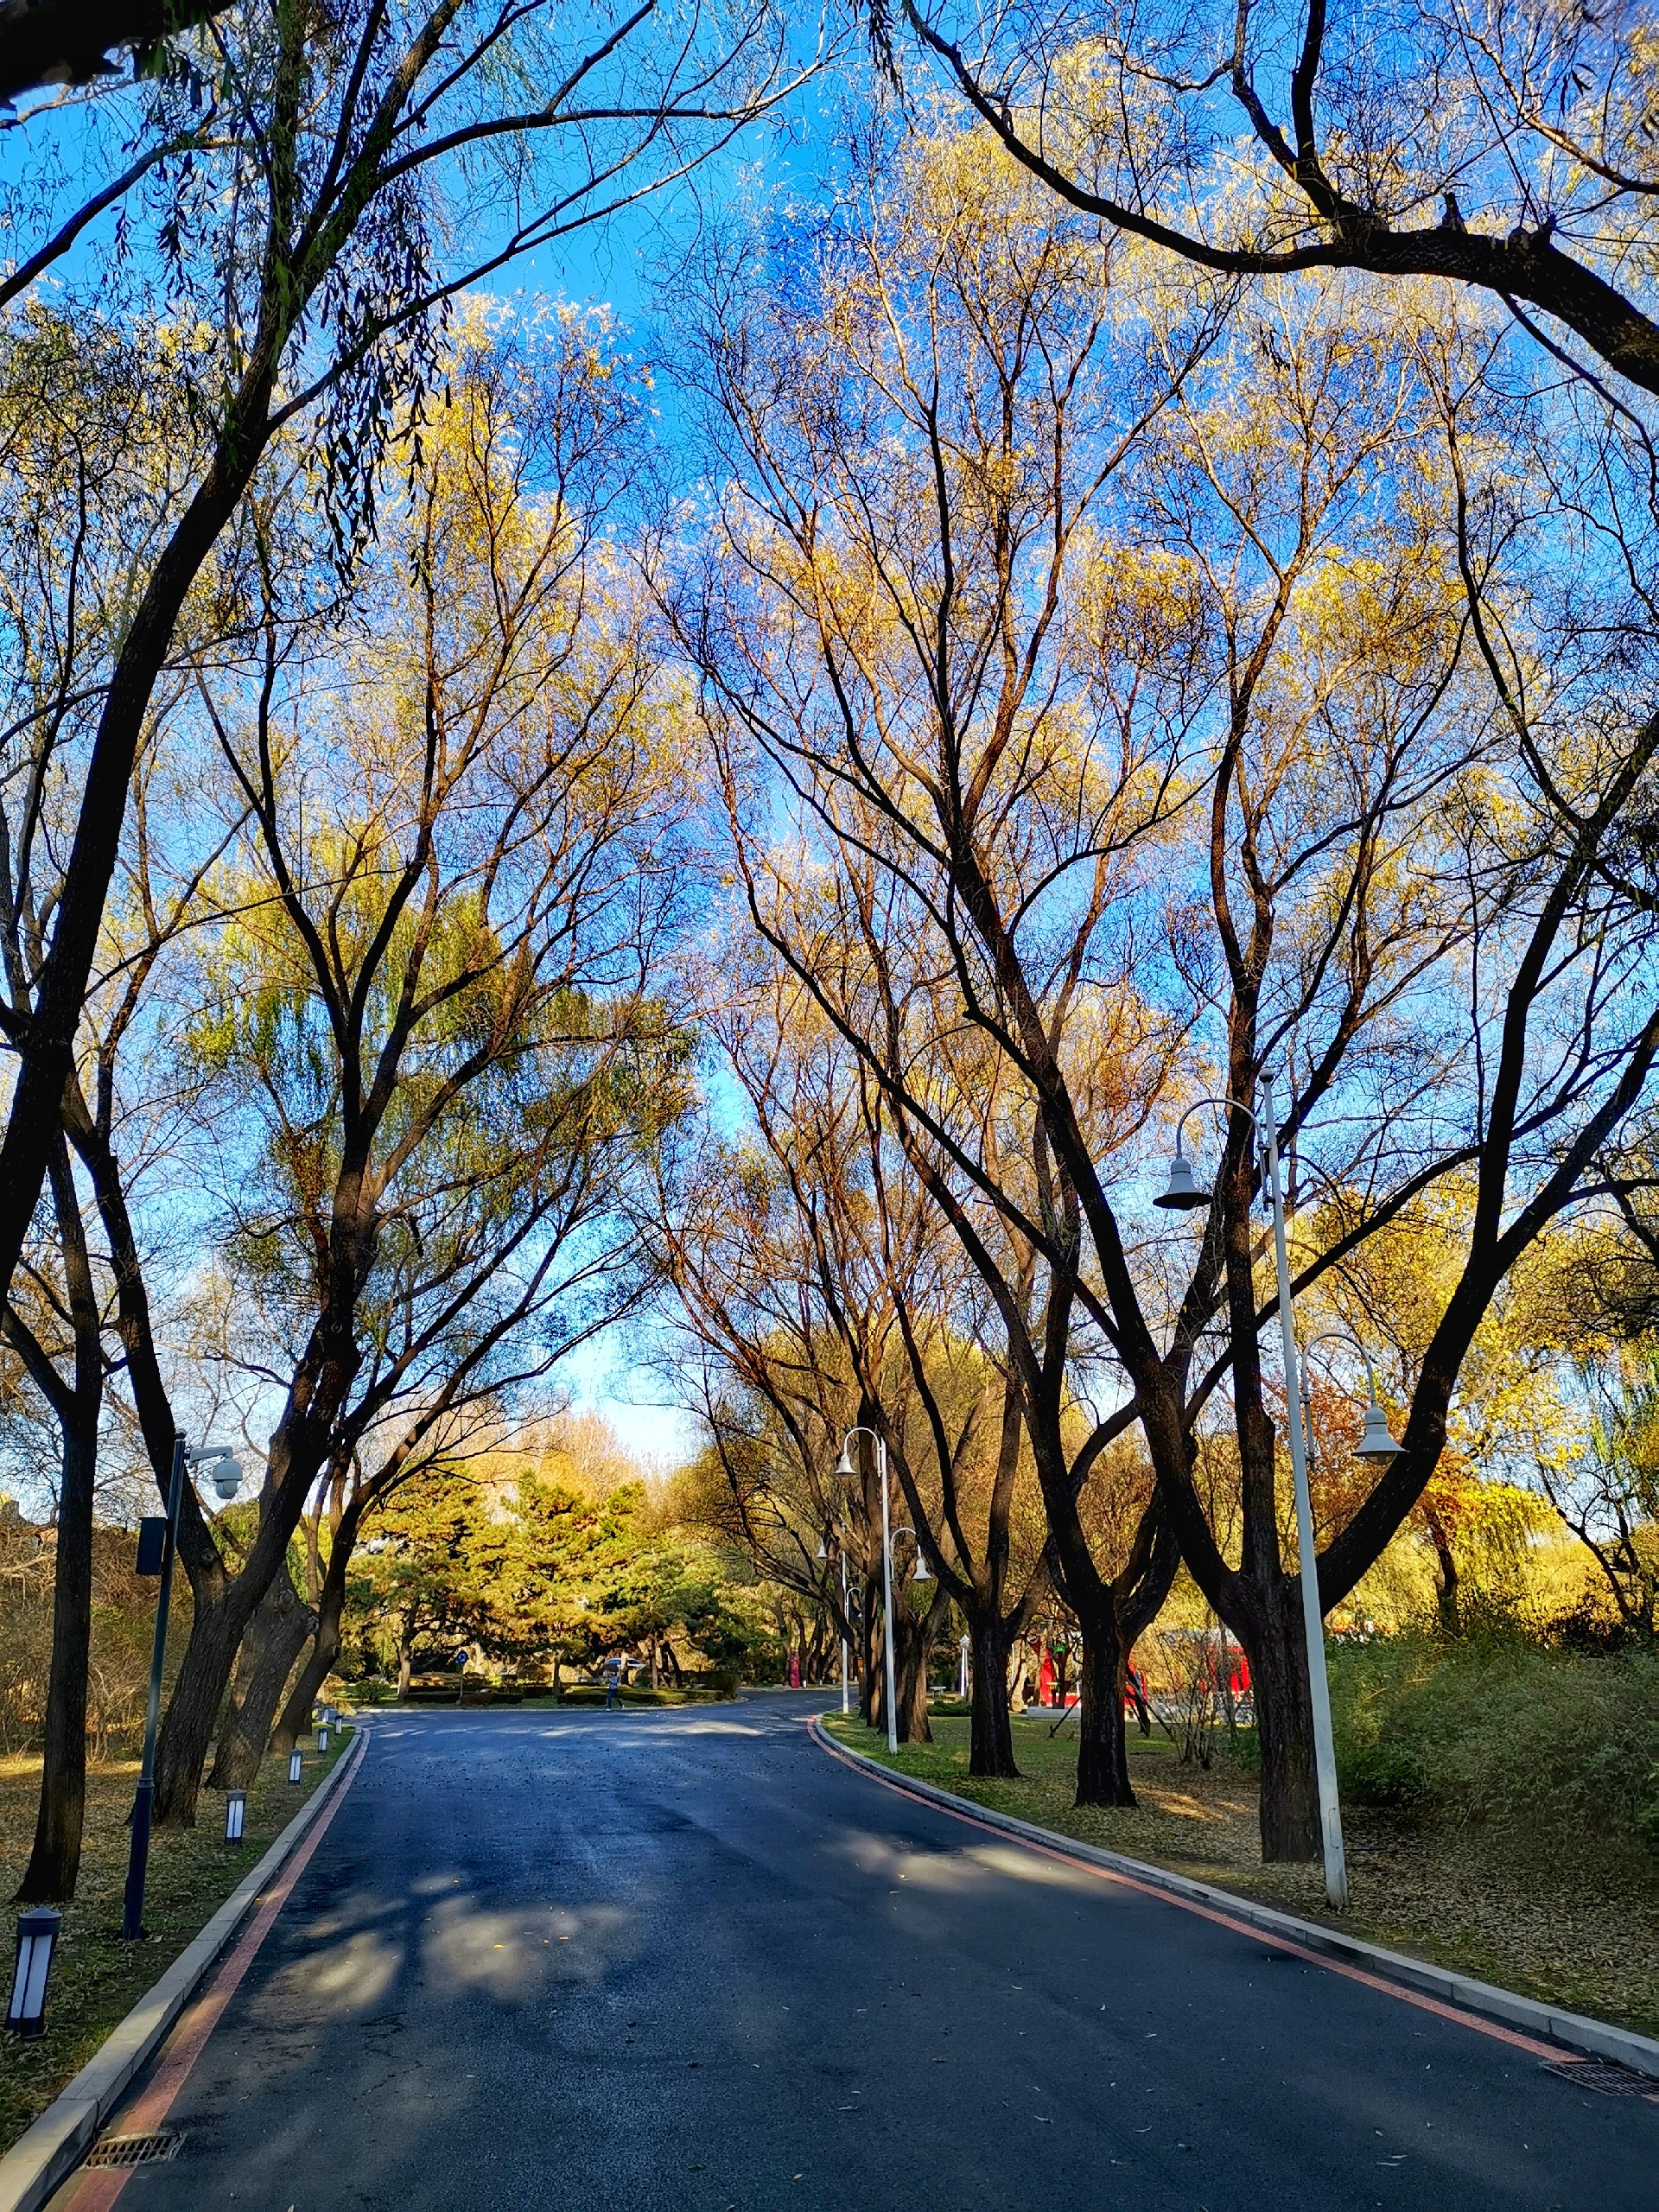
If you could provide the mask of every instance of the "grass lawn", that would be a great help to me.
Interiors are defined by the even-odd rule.
[[[130,1834],[125,1824],[138,1771],[137,1761],[107,1763],[89,1771],[85,1840],[77,1897],[67,1909],[51,1970],[45,2034],[35,2041],[0,2033],[0,2151],[14,2142],[205,1924],[327,1773],[352,1739],[348,1730],[324,1756],[306,1752],[302,1785],[289,1784],[286,1761],[268,1760],[248,1799],[245,1841],[236,1848],[223,1844],[223,1796],[203,1790],[199,1826],[192,1832],[157,1831],[152,1838],[145,1902],[146,1939],[129,1944],[119,1935]],[[36,1814],[40,1767],[38,1756],[0,1757],[0,1878],[9,1898],[27,1865]],[[11,1986],[13,1921],[8,1921],[3,1962],[6,1990]]]
[[[1051,1738],[1052,1719],[1013,1721],[1020,1781],[970,1779],[967,1719],[934,1716],[932,1745],[905,1746],[889,1759],[884,1737],[835,1714],[826,1725],[851,1748],[998,1810],[1342,1928],[1369,1941],[1649,2035],[1659,2035],[1659,1885],[1651,1859],[1585,1852],[1573,1864],[1533,1848],[1517,1834],[1429,1827],[1363,1806],[1345,1806],[1344,1815],[1351,1902],[1346,1916],[1329,1913],[1317,1866],[1262,1866],[1259,1851],[1256,1777],[1239,1764],[1218,1755],[1209,1772],[1181,1764],[1172,1744],[1130,1732],[1129,1758],[1139,1805],[1122,1809],[1074,1806],[1076,1720]]]

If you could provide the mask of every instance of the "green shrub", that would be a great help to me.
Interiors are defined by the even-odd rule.
[[[1574,1840],[1659,1848],[1659,1656],[1637,1652],[1603,1655],[1536,1646],[1517,1632],[1495,1628],[1449,1643],[1426,1633],[1404,1635],[1330,1654],[1333,1719],[1341,1785],[1358,1800],[1415,1810],[1421,1815],[1489,1826],[1546,1840],[1570,1832]]]

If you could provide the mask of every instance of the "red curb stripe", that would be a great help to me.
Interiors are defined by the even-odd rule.
[[[1555,2064],[1576,2063],[1574,2054],[1556,2044],[1543,2043],[1493,2021],[1269,1932],[1193,1899],[1007,1831],[907,1788],[904,1779],[866,1767],[836,1743],[814,1719],[808,1726],[820,1746],[853,1771],[1002,1841],[1186,1911],[1271,1948]]]
[[[253,1961],[297,1879],[305,1869],[354,1780],[366,1752],[368,1738],[360,1730],[353,1764],[308,1834],[283,1867],[273,1887],[263,1894],[258,1909],[205,1995],[197,2000],[173,2030],[143,2092],[121,2114],[123,2134],[149,2133],[161,2130],[208,2040]],[[73,2198],[73,2212],[110,2212],[135,2169],[82,2169]]]

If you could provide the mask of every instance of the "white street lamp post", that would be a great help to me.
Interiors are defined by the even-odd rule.
[[[882,1518],[883,1601],[883,1640],[887,1743],[890,1752],[896,1752],[897,1747],[891,1563],[891,1532],[889,1511],[887,1458],[884,1440],[877,1432],[858,1424],[847,1432],[836,1471],[838,1477],[850,1477],[856,1471],[850,1452],[853,1436],[868,1436],[875,1443]]]
[[[1296,1415],[1300,1402],[1297,1357],[1273,1094],[1270,1082],[1263,1082],[1263,1103],[1267,1128],[1266,1146],[1273,1206],[1275,1258],[1300,1568],[1300,1578],[1306,1643],[1326,1891],[1329,1903],[1337,1911],[1347,1909],[1348,1892],[1312,1510],[1302,1424]]]
[[[845,1548],[838,1539],[842,1595],[842,1612],[843,1632],[841,1640],[841,1711],[843,1718],[849,1714],[849,1649],[848,1637],[844,1631],[849,1622],[849,1584]]]
[[[1301,1592],[1326,1893],[1333,1910],[1346,1910],[1348,1894],[1311,1503],[1307,1474],[1274,1099],[1271,1083],[1263,1079],[1262,1119],[1233,1100],[1212,1098],[1198,1101],[1180,1118],[1166,1190],[1155,1203],[1167,1210],[1185,1211],[1209,1204],[1211,1194],[1198,1189],[1183,1151],[1181,1133],[1191,1113],[1207,1104],[1243,1111],[1250,1122],[1265,1154],[1265,1171],[1271,1199],[1289,1442],[1295,1503]]]

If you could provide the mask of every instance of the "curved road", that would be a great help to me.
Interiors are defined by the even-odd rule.
[[[127,2177],[121,2212],[523,2212],[556,2204],[590,2212],[1049,2212],[1096,2205],[1140,2212],[1653,2212],[1659,2201],[1659,2103],[1575,2088],[1527,2052],[1146,1895],[1052,1862],[896,1794],[827,1757],[801,1725],[825,1700],[818,1693],[664,1713],[425,1713],[378,1717],[365,1763],[178,2096],[168,2122],[187,2138],[176,2160]],[[107,2196],[113,2177],[88,2177],[58,2202]]]

